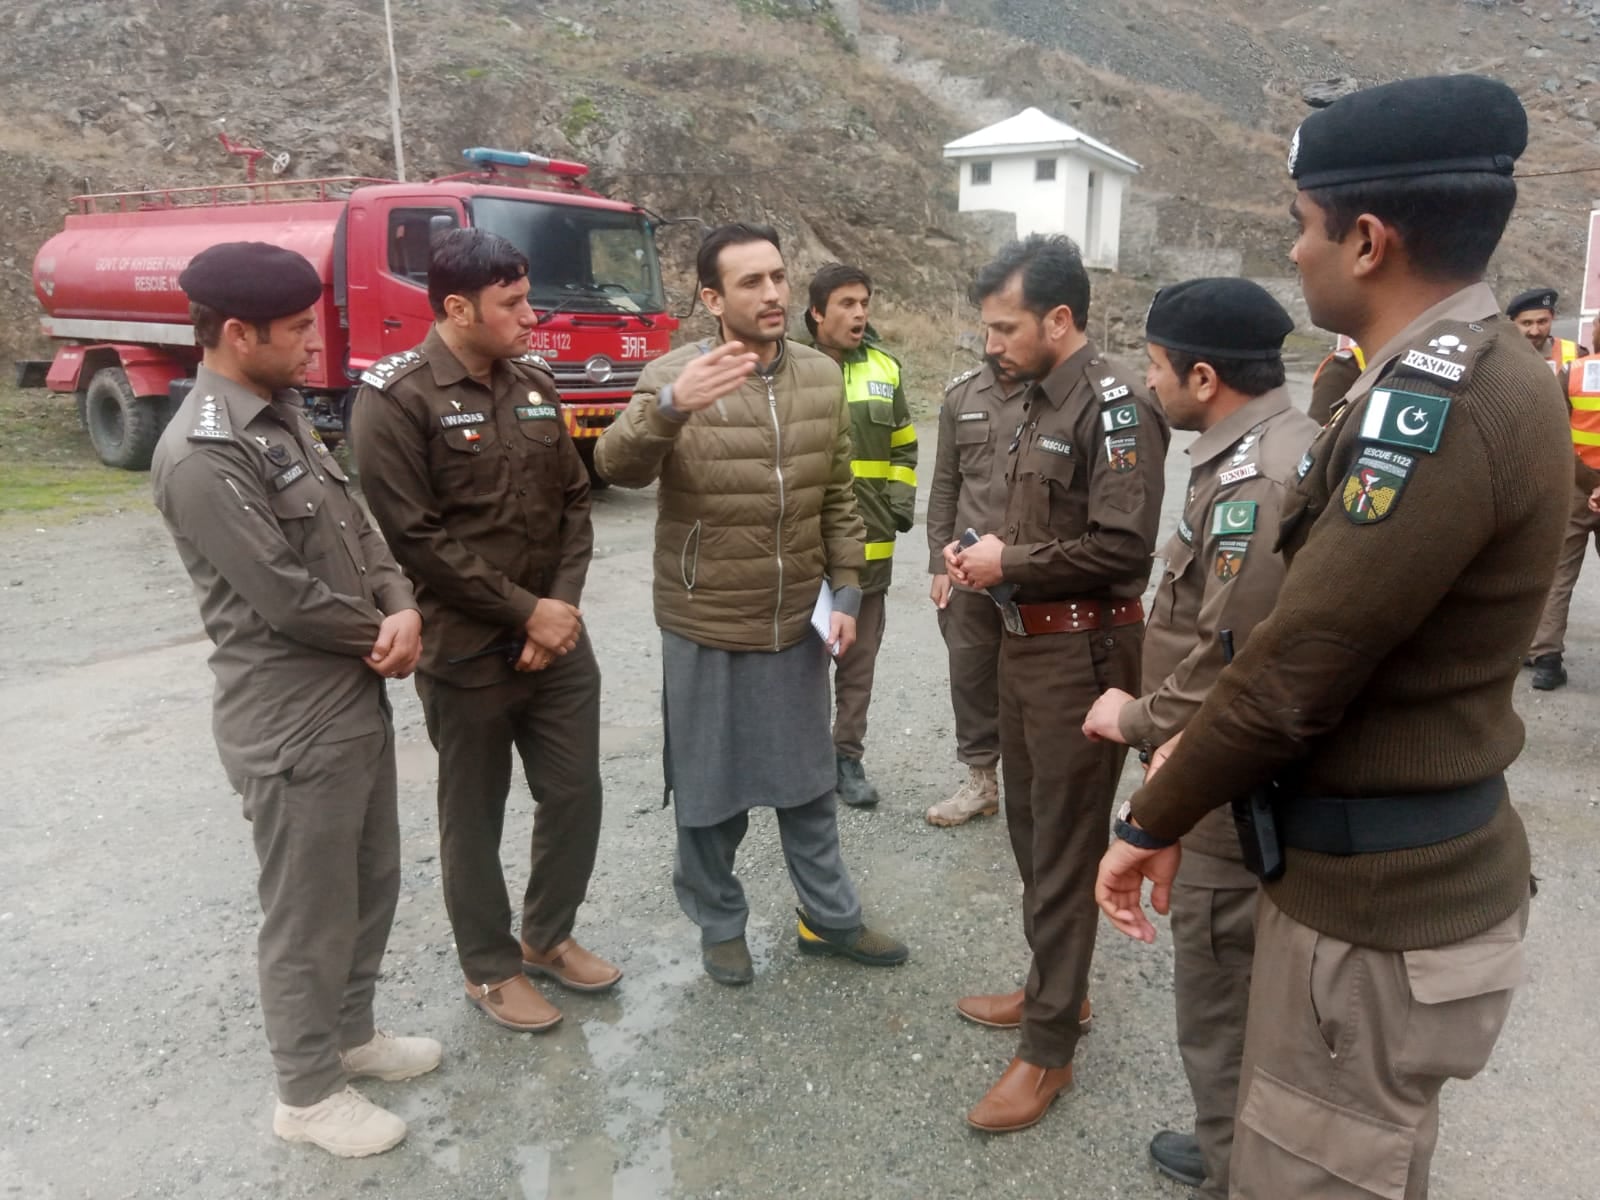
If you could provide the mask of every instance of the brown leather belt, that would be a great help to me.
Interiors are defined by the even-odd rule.
[[[1017,603],[1015,607],[1025,634],[1031,636],[1044,634],[1092,631],[1135,624],[1143,620],[1144,614],[1141,601],[1136,598],[1128,601],[1068,600],[1034,603]]]

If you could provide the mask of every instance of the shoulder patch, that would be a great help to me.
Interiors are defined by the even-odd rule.
[[[962,384],[977,376],[982,370],[982,366],[974,367],[950,380],[946,385],[945,390],[948,394]]]
[[[1465,382],[1473,363],[1492,337],[1483,323],[1475,322],[1444,321],[1427,330],[1395,360],[1395,370],[1402,375],[1420,376],[1437,385],[1456,390]]]
[[[1255,531],[1258,503],[1254,501],[1220,501],[1214,505],[1211,532],[1212,536],[1242,536],[1251,534]]]
[[[1358,525],[1380,522],[1394,511],[1417,461],[1414,455],[1363,444],[1341,488],[1341,504],[1350,521]]]
[[[1135,428],[1139,423],[1139,416],[1137,406],[1131,403],[1104,410],[1101,415],[1102,425],[1106,432]]]
[[[1370,394],[1358,435],[1363,439],[1432,453],[1437,449],[1451,404],[1451,399],[1379,387]]]
[[[1254,463],[1246,463],[1240,466],[1227,469],[1220,472],[1217,478],[1219,486],[1228,486],[1260,476],[1259,467]]]
[[[520,365],[533,367],[553,376],[553,372],[547,360],[537,353],[530,351],[510,360]]]
[[[207,394],[198,406],[196,422],[188,435],[190,441],[233,441],[234,437],[225,409],[214,396]]]
[[[424,361],[422,354],[416,348],[384,357],[376,361],[359,375],[360,381],[379,390],[383,390],[392,382]]]
[[[1213,569],[1217,579],[1223,583],[1229,582],[1237,576],[1243,565],[1250,548],[1250,538],[1221,538],[1216,546],[1213,562]]]

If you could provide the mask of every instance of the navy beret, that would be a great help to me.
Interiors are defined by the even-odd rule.
[[[1533,309],[1547,309],[1554,313],[1559,294],[1552,288],[1535,288],[1523,292],[1514,297],[1507,306],[1506,313],[1507,317],[1515,317],[1521,312]]]
[[[310,262],[302,255],[282,247],[262,242],[230,242],[213,245],[195,255],[179,277],[178,284],[192,302],[202,304],[226,316],[249,321],[269,321],[304,311],[316,303],[323,291],[323,282]]]
[[[1265,360],[1279,357],[1283,340],[1294,329],[1294,322],[1281,305],[1262,286],[1240,277],[1197,278],[1159,290],[1146,317],[1146,341],[1188,355],[1239,360]]]
[[[1287,160],[1290,173],[1302,190],[1376,180],[1462,172],[1479,172],[1509,176],[1528,139],[1527,115],[1516,93],[1503,82],[1482,76],[1458,75],[1407,79],[1350,93],[1304,119],[1294,135]]]

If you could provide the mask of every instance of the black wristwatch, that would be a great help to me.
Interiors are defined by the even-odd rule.
[[[1131,815],[1131,801],[1124,801],[1113,824],[1113,832],[1116,837],[1138,848],[1146,850],[1162,850],[1177,843],[1173,840],[1162,839],[1131,823],[1129,819]]]

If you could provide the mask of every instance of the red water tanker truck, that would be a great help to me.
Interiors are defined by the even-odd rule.
[[[510,239],[530,261],[530,301],[539,316],[528,348],[548,360],[562,398],[564,421],[588,461],[596,438],[624,407],[646,362],[665,353],[678,320],[667,314],[651,216],[639,206],[605,198],[581,184],[586,166],[516,152],[478,149],[466,151],[471,171],[416,184],[357,177],[262,182],[79,196],[62,230],[43,245],[34,261],[33,280],[45,333],[60,342],[53,360],[19,363],[18,383],[75,395],[84,426],[104,463],[130,469],[147,469],[158,437],[190,386],[199,355],[178,277],[193,255],[216,242],[262,240],[296,250],[314,264],[326,286],[314,309],[325,348],[312,363],[304,391],[315,425],[331,433],[341,433],[356,379],[375,360],[419,344],[433,321],[425,290],[430,235],[459,225],[483,228]]]

